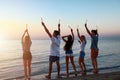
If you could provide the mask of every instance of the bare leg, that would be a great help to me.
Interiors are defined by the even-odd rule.
[[[86,66],[83,60],[83,65],[85,73],[86,71]]]
[[[75,72],[75,76],[77,76],[77,72],[76,67],[74,63],[74,57],[72,56],[71,55],[70,60],[71,62],[74,70]]]
[[[97,59],[95,60],[96,68],[97,70],[98,68]]]
[[[93,70],[95,70],[95,62],[93,58],[92,60]]]
[[[46,75],[45,77],[49,79],[51,79],[51,75],[52,69],[52,62],[49,62],[49,69],[47,77]]]
[[[93,70],[95,70],[95,57],[94,59],[95,55],[94,51],[95,50],[91,49],[91,58],[92,62]]]
[[[84,61],[84,59],[82,63],[83,71],[83,75],[86,75],[86,67]]]
[[[79,65],[83,73],[83,70],[81,58],[79,58]]]
[[[23,60],[24,68],[24,76],[26,79],[27,75],[27,60]]]
[[[28,75],[30,79],[31,73],[31,63],[32,59],[28,60],[28,72],[29,74]]]
[[[98,72],[98,68],[97,61],[98,51],[94,50],[91,49],[91,56],[92,62],[94,73],[97,73]]]
[[[95,64],[96,74],[98,71],[98,63],[97,63],[98,51],[95,51],[95,55],[96,53],[95,58]]]
[[[66,76],[68,79],[69,75],[69,56],[66,56]]]
[[[95,74],[98,73],[97,61],[95,58],[92,59],[93,71]]]
[[[60,65],[59,61],[56,61],[57,68],[58,74],[58,78],[60,78]]]
[[[96,74],[98,72],[98,68],[97,59],[95,59],[95,66]]]

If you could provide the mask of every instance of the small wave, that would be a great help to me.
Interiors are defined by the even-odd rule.
[[[45,64],[49,62],[47,61],[41,61],[39,62],[33,62],[32,65],[41,64]]]
[[[115,56],[117,55],[113,53],[110,54],[102,55],[97,56],[99,57],[98,58],[104,57]]]

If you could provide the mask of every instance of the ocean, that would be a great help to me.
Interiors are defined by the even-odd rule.
[[[22,79],[24,75],[23,61],[22,58],[23,53],[22,50],[21,41],[19,40],[7,40],[0,42],[0,80],[9,80]],[[99,47],[99,55],[97,59],[98,61],[99,72],[102,73],[118,71],[120,71],[120,37],[119,39],[105,38],[100,38],[99,41],[98,45]],[[32,54],[32,80],[44,80],[44,74],[45,76],[48,72],[48,68],[50,45],[50,40],[32,40],[31,52]],[[90,39],[87,39],[87,44],[85,50],[86,53],[85,58],[85,63],[87,68],[87,72],[91,74],[92,72],[92,68],[90,56],[90,43],[91,43]],[[75,40],[73,47],[74,57],[74,62],[75,62],[78,73],[80,73],[81,70],[78,64],[78,60],[80,48],[80,43],[79,45],[78,40]],[[66,73],[65,72],[65,54],[63,49],[64,43],[61,39],[60,59],[61,73],[62,74]],[[56,65],[57,64],[53,64],[52,76],[55,77],[57,72]],[[71,64],[69,64],[69,69],[71,74],[73,71],[73,69]]]

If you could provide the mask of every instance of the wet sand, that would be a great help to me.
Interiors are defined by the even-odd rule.
[[[116,72],[105,73],[93,74],[88,74],[84,76],[78,75],[77,77],[73,76],[69,77],[68,79],[64,78],[60,78],[60,80],[120,80],[120,71]],[[57,79],[51,79],[54,80],[59,80]]]
[[[52,78],[51,80],[115,80],[120,80],[120,71],[118,71],[116,72],[102,73],[95,74],[89,73],[88,74],[83,76],[80,74],[79,73],[77,77],[74,76],[74,74],[70,74],[70,77],[67,79],[66,78],[66,76],[65,75],[61,75],[61,78],[59,79],[55,78],[57,77],[52,75],[51,79]],[[29,80],[48,80],[50,79],[46,79],[45,76],[46,75],[39,75],[35,76],[31,76],[31,79],[26,79]],[[7,80],[24,80],[23,76],[21,77],[14,78],[8,79],[4,79]]]

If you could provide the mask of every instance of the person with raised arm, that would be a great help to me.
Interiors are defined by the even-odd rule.
[[[70,60],[70,61],[74,70],[75,76],[77,76],[77,72],[76,67],[74,63],[74,59],[72,47],[73,47],[74,39],[74,35],[72,27],[71,29],[71,35],[63,36],[62,38],[65,43],[64,50],[65,50],[66,58],[65,56],[66,64],[66,76],[68,79],[69,75],[69,58]]]
[[[91,33],[87,27],[87,23],[85,23],[85,27],[87,32],[90,36],[91,38],[91,48],[90,46],[91,50],[91,58],[93,67],[93,71],[96,75],[98,72],[98,66],[97,59],[99,50],[98,47],[98,38],[99,36],[97,30],[91,30]]]
[[[23,57],[24,71],[24,76],[25,80],[28,78],[29,80],[31,76],[31,65],[32,57],[30,49],[32,42],[30,36],[28,32],[28,30],[27,28],[24,32],[24,34],[22,36],[22,41],[21,39],[22,43],[23,53]],[[27,75],[27,73],[28,73],[28,74]]]
[[[55,61],[56,62],[57,68],[57,72],[58,74],[57,75],[59,79],[60,75],[60,65],[59,61],[60,55],[60,39],[61,41],[60,32],[60,22],[58,25],[58,30],[54,30],[53,35],[50,33],[46,26],[44,22],[43,21],[41,22],[44,28],[44,29],[48,35],[51,40],[50,54],[49,59],[49,68],[48,75],[45,76],[46,78],[51,79],[52,65]]]
[[[77,32],[79,40],[78,41],[80,44],[80,55],[78,61],[80,67],[82,71],[82,75],[85,75],[86,73],[86,67],[84,62],[85,52],[85,48],[87,41],[86,42],[86,37],[84,35],[80,35],[79,30],[77,27]]]

